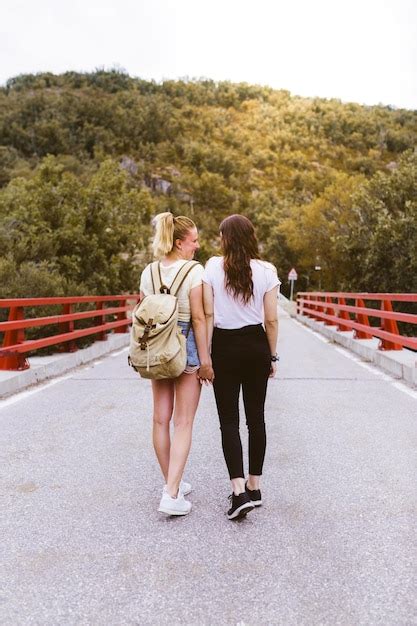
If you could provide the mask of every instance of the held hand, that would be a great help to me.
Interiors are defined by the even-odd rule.
[[[204,364],[202,365],[201,365],[197,373],[198,378],[201,384],[205,383],[204,384],[208,385],[212,383],[214,379],[214,372],[212,367],[211,364]]]
[[[275,362],[271,362],[269,378],[274,378],[276,374],[277,368],[277,363]]]

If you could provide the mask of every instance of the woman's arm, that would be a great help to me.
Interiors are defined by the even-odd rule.
[[[212,286],[208,284],[203,282],[203,303],[206,322],[207,336],[208,348],[211,353],[211,347],[213,331],[214,323],[214,299]]]
[[[264,304],[264,319],[265,329],[270,349],[271,356],[276,354],[278,334],[278,323],[277,300],[278,286],[265,293],[263,302]],[[271,371],[270,376],[273,377],[276,371],[276,362],[271,362]]]
[[[197,346],[198,353],[201,365],[199,369],[199,378],[212,381],[213,373],[211,359],[208,348],[206,325],[206,320],[203,305],[203,291],[202,284],[191,289],[190,294],[190,298],[191,318]]]

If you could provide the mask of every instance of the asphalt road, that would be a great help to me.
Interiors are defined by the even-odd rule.
[[[362,363],[342,349],[334,347],[284,314],[281,319],[279,376],[269,384],[267,404],[268,445],[263,485],[264,506],[240,522],[229,522],[225,516],[229,486],[221,450],[218,423],[212,391],[204,388],[194,430],[194,441],[185,477],[194,485],[192,514],[183,518],[169,518],[157,512],[162,482],[151,446],[151,398],[149,382],[140,380],[126,365],[126,351],[116,353],[49,384],[0,403],[1,471],[0,624],[105,624],[298,625],[417,624],[417,398],[400,387],[390,377]]]

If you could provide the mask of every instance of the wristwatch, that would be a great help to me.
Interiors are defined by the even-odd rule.
[[[271,355],[271,362],[276,362],[280,360],[280,358],[276,353],[275,355]]]

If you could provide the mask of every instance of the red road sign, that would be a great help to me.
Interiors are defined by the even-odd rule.
[[[290,281],[295,280],[293,281],[297,280],[298,276],[297,272],[296,272],[295,268],[292,268],[289,273],[288,276],[288,280]]]

